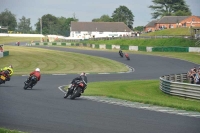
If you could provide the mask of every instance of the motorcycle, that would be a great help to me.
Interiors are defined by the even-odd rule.
[[[120,52],[119,54],[123,59],[123,52]]]
[[[127,60],[130,60],[130,58],[128,54],[126,52],[125,56]]]
[[[8,81],[7,78],[9,74],[9,71],[5,70],[7,71],[4,71],[0,72],[0,84],[5,83],[5,81]]]
[[[24,82],[25,86],[24,84],[24,90],[29,89],[27,88],[31,88],[32,90],[32,88],[37,82],[37,77],[33,76],[31,76],[28,80]]]
[[[80,97],[81,95],[81,94],[86,87],[88,85],[83,81],[76,81],[75,84],[72,84],[69,90],[70,99],[72,100],[76,98],[76,97]]]

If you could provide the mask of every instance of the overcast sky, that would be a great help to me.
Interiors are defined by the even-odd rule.
[[[133,15],[135,16],[134,19],[134,23],[133,27],[140,26],[145,26],[148,22],[152,20],[151,18],[151,14],[153,11],[148,8],[148,6],[153,4],[151,0],[0,0],[0,12],[5,11],[3,10],[8,9],[12,13],[16,15],[17,21],[24,16],[31,19],[31,26],[32,26],[34,30],[35,28],[34,24],[38,22],[38,18],[39,18],[46,14],[51,14],[57,17],[61,17],[62,16],[66,18],[73,17],[73,14],[75,14],[76,18],[79,19],[79,22],[90,22],[95,18],[99,18],[103,15],[107,15],[111,16],[115,9],[119,7],[120,6],[125,6],[132,11]],[[185,0],[187,4],[190,8],[192,12],[193,15],[200,16],[200,0]]]

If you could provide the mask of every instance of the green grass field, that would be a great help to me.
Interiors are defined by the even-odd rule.
[[[172,35],[177,36],[185,36],[183,35],[190,36],[191,35],[192,29],[187,27],[182,27],[184,28],[174,28],[161,30],[157,31],[144,34],[140,34],[143,36],[159,36],[170,35],[174,36]]]
[[[111,44],[118,45],[123,45],[140,46],[147,46],[151,47],[156,46],[171,46],[188,47],[195,47],[195,42],[196,44],[197,40],[193,40],[184,38],[161,38],[147,39],[143,39],[137,38],[139,39],[122,39],[106,40],[100,40],[96,41],[94,40],[82,41],[82,43],[93,44],[108,44],[113,45]]]
[[[83,71],[88,73],[107,72],[119,72],[119,71],[123,72],[128,71],[128,69],[124,64],[111,60],[99,57],[97,57],[86,55],[75,53],[57,51],[51,50],[47,50],[38,48],[30,47],[23,47],[9,46],[5,45],[3,49],[10,51],[10,55],[6,57],[2,58],[0,58],[0,68],[2,68],[11,64],[13,65],[14,69],[14,74],[26,74],[32,71],[38,66],[41,70],[43,74],[60,73],[79,73]]]
[[[142,103],[155,105],[169,107],[186,110],[196,111],[200,112],[200,100],[186,99],[181,97],[173,96],[163,93],[159,88],[159,80],[134,80],[132,81],[126,81],[106,82],[98,82],[90,83],[89,82],[88,87],[85,91],[84,95],[93,96],[105,96],[115,98],[122,99],[135,102],[139,102]]]
[[[27,42],[28,43],[32,41],[40,41],[41,38],[37,37],[4,37],[0,36],[0,44],[14,43],[18,41],[21,42]]]

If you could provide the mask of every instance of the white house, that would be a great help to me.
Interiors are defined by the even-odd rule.
[[[114,37],[127,36],[131,36],[132,31],[125,23],[121,22],[76,22],[72,21],[71,23],[70,32],[70,38],[83,39],[95,38],[106,37]]]

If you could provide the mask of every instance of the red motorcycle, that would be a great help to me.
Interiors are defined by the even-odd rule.
[[[127,60],[130,60],[130,58],[128,54],[126,53],[125,52],[125,56]]]
[[[76,98],[76,97],[80,97],[82,92],[83,92],[83,91],[87,86],[87,84],[83,81],[77,80],[79,81],[77,81],[70,87],[69,91],[70,99],[72,99],[72,100]]]

